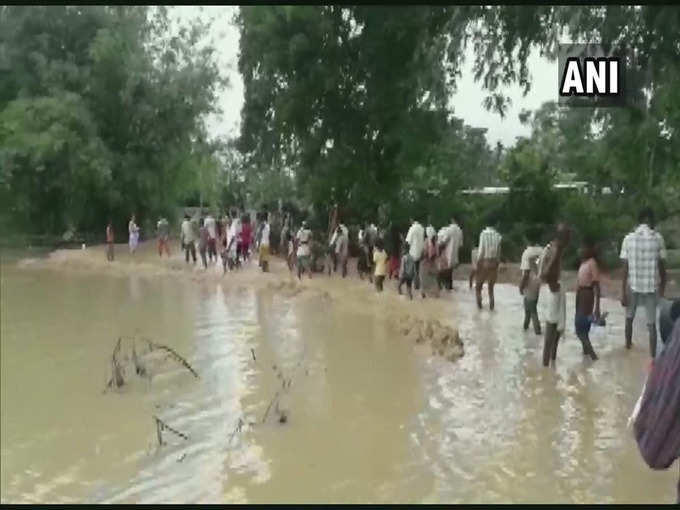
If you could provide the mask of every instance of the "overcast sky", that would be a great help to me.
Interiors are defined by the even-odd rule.
[[[503,91],[512,98],[512,105],[505,119],[501,119],[499,115],[485,110],[482,103],[486,94],[482,89],[481,84],[474,81],[472,70],[472,62],[468,59],[463,69],[463,74],[458,83],[458,89],[452,100],[455,113],[471,126],[488,128],[487,137],[490,145],[494,146],[498,140],[507,146],[513,144],[517,136],[528,135],[528,128],[519,123],[518,114],[523,109],[537,109],[544,101],[557,100],[556,62],[551,62],[533,53],[529,59],[528,67],[532,77],[532,87],[527,96],[523,97],[519,86],[510,87]],[[230,86],[220,94],[220,105],[224,113],[219,117],[209,119],[208,124],[210,132],[215,136],[224,135],[232,137],[238,136],[240,127],[240,113],[243,101],[243,84],[238,69],[239,35],[238,30],[231,22],[237,6],[212,6],[200,8],[196,6],[178,6],[174,8],[177,15],[182,18],[197,16],[217,17],[211,36],[218,51],[220,65],[230,80]]]

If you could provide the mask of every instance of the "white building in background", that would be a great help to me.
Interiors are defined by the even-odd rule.
[[[461,190],[460,194],[471,195],[501,195],[509,193],[510,187],[505,186],[501,187],[497,187],[487,186],[488,187],[476,188],[470,188]],[[557,190],[573,190],[584,194],[591,191],[591,185],[586,181],[570,181],[572,182],[554,183],[553,188]],[[607,195],[612,193],[611,187],[604,187],[600,190],[602,194]]]

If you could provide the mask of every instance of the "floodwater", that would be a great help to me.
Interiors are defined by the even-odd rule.
[[[557,369],[544,369],[540,363],[542,339],[521,330],[522,306],[516,287],[501,285],[497,290],[497,311],[477,311],[466,283],[457,281],[455,293],[441,300],[406,302],[391,290],[378,297],[365,281],[316,278],[296,288],[278,285],[289,277],[277,263],[274,274],[260,275],[252,265],[239,276],[193,278],[187,271],[153,274],[146,263],[112,275],[107,270],[83,272],[3,261],[1,296],[1,502],[217,502],[450,502],[666,503],[674,501],[678,469],[654,473],[642,462],[626,422],[642,386],[647,350],[644,328],[638,323],[633,351],[623,349],[621,305],[605,299],[609,325],[593,332],[593,344],[601,359],[594,363],[584,359],[572,325],[559,349]],[[460,329],[466,356],[454,363],[430,356],[398,333],[397,320],[403,313],[429,313]],[[199,373],[200,379],[168,358],[149,365],[151,378],[142,378],[127,370],[123,387],[102,393],[111,374],[111,354],[120,335],[122,352],[143,336],[173,348]],[[189,438],[185,440],[166,430],[161,434],[165,444],[159,447],[154,415]],[[567,309],[573,312],[572,294]]]

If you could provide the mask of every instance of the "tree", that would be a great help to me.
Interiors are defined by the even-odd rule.
[[[188,192],[200,186],[199,174],[211,179],[216,172],[213,150],[205,144],[204,117],[215,110],[216,89],[224,84],[213,56],[214,49],[202,40],[207,26],[198,20],[181,26],[173,34],[167,9],[142,6],[70,6],[28,7],[12,6],[3,8],[0,24],[8,66],[13,72],[0,75],[0,143],[4,170],[1,177],[3,196],[15,221],[31,231],[55,233],[68,226],[98,232],[110,214],[121,228],[132,211],[148,222],[160,214],[168,214]],[[45,185],[37,190],[30,186],[37,181]]]
[[[419,187],[427,181],[450,182],[453,188],[462,181],[447,158],[460,157],[487,146],[482,133],[465,130],[460,122],[451,120],[447,107],[447,64],[441,57],[448,44],[442,7],[401,7],[389,10],[373,7],[324,6],[320,7],[243,7],[240,11],[241,48],[239,68],[244,78],[245,94],[240,150],[260,161],[256,168],[287,168],[294,172],[297,190],[315,210],[324,211],[332,203],[342,203],[359,212],[356,221],[376,217],[381,206],[396,210],[402,202],[404,187],[413,182]],[[418,168],[424,173],[414,180]]]

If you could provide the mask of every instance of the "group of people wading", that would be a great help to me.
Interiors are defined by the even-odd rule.
[[[367,278],[382,293],[386,279],[396,279],[399,295],[405,285],[410,300],[414,289],[423,297],[439,297],[442,290],[453,290],[453,271],[459,264],[459,253],[463,243],[463,232],[458,219],[453,215],[448,224],[437,230],[430,224],[425,226],[413,218],[405,236],[394,226],[385,232],[372,223],[364,224],[358,231],[357,273],[361,279]],[[570,241],[571,231],[565,223],[559,223],[550,242],[543,247],[537,243],[540,234],[529,232],[529,242],[521,257],[519,291],[523,298],[524,312],[523,328],[527,331],[531,324],[536,334],[541,335],[542,330],[537,308],[541,286],[545,284],[548,289],[544,337],[543,364],[547,366],[556,360],[558,343],[564,334],[566,321],[566,305],[565,290],[561,280],[563,254]],[[252,228],[250,216],[233,210],[217,221],[210,213],[192,219],[186,214],[180,228],[180,240],[186,263],[197,262],[197,250],[204,268],[222,258],[223,273],[239,269],[251,256],[253,247],[258,250],[258,262],[263,271],[268,271],[271,252],[271,227],[267,211],[256,215],[256,229]],[[638,307],[645,308],[651,357],[655,358],[657,350],[656,310],[659,297],[663,297],[666,281],[665,261],[666,253],[663,237],[654,228],[653,212],[648,208],[641,211],[637,228],[623,239],[620,255],[624,268],[621,303],[626,308],[625,346],[631,348],[633,319]],[[589,337],[592,324],[604,324],[606,315],[600,311],[600,281],[601,267],[594,242],[586,239],[583,243],[577,281],[574,327],[585,354],[595,361],[597,357]],[[469,286],[474,288],[478,309],[483,309],[482,289],[486,283],[490,311],[495,309],[494,287],[497,280],[501,256],[502,235],[497,231],[498,215],[492,212],[487,218],[487,226],[480,232],[477,247],[472,250]],[[312,252],[313,235],[305,220],[294,233],[289,215],[285,215],[281,232],[280,253],[284,254],[291,272],[296,268],[299,279],[305,272],[311,277],[316,268]],[[327,273],[338,272],[347,277],[350,241],[348,228],[337,220],[337,207],[328,225]],[[169,256],[169,223],[164,217],[157,222],[158,254]],[[136,252],[140,230],[133,214],[128,224],[130,253]],[[108,260],[113,261],[113,228],[110,221],[106,230]]]
[[[662,301],[659,328],[663,348],[657,357],[657,306],[665,291],[666,279],[664,238],[655,229],[653,212],[646,207],[640,212],[638,226],[623,238],[620,252],[623,268],[621,303],[625,310],[625,348],[631,349],[633,322],[638,306],[645,310],[651,360],[649,376],[630,420],[643,458],[654,469],[666,469],[680,454],[680,352],[680,299]],[[357,271],[361,279],[367,278],[382,293],[386,279],[396,279],[399,295],[405,284],[409,298],[413,299],[413,287],[424,297],[439,297],[441,290],[453,290],[453,271],[459,264],[459,253],[463,243],[463,231],[457,218],[453,216],[449,223],[437,231],[432,225],[424,226],[414,218],[405,236],[392,226],[386,235],[373,224],[364,224],[358,233]],[[562,276],[562,259],[571,238],[571,230],[564,222],[556,226],[549,244],[539,245],[540,232],[528,232],[529,241],[521,256],[519,291],[523,299],[525,332],[531,325],[537,335],[545,334],[542,359],[544,367],[556,362],[558,342],[564,337],[566,321],[566,296]],[[204,268],[222,258],[223,272],[235,270],[251,258],[251,249],[257,247],[259,267],[268,272],[271,242],[271,228],[268,212],[257,214],[255,230],[251,228],[250,216],[231,211],[219,221],[208,214],[192,221],[187,214],[181,224],[180,239],[186,262],[197,263],[197,247]],[[576,283],[574,326],[585,356],[598,359],[589,337],[591,325],[604,325],[606,313],[601,313],[601,267],[594,241],[586,239],[582,244]],[[501,261],[502,235],[497,231],[498,215],[487,217],[487,225],[480,233],[477,247],[472,249],[469,288],[474,284],[477,308],[483,309],[482,289],[486,283],[490,310],[495,308],[494,289]],[[317,268],[312,255],[312,232],[304,220],[295,234],[287,214],[280,235],[280,253],[285,255],[290,272],[297,268],[298,279],[307,271],[310,278]],[[347,277],[350,241],[348,228],[338,221],[335,207],[326,252],[328,274],[338,272]],[[164,217],[157,222],[158,256],[169,255],[169,223]],[[128,225],[130,253],[134,254],[138,245],[140,230],[133,214]],[[543,284],[548,288],[544,334],[538,313],[539,293]],[[107,260],[114,260],[114,231],[111,220],[106,227]],[[677,497],[680,503],[680,480]]]
[[[453,271],[459,264],[459,252],[463,244],[463,231],[455,215],[448,224],[437,230],[431,225],[424,226],[414,218],[404,237],[393,227],[386,234],[371,223],[363,225],[357,236],[359,251],[357,271],[361,279],[367,277],[379,293],[383,290],[385,279],[398,279],[397,289],[400,295],[405,284],[410,300],[413,296],[412,288],[418,290],[422,297],[438,297],[443,290],[452,290]],[[529,243],[521,255],[519,291],[523,299],[524,315],[523,328],[526,332],[531,325],[537,335],[544,335],[543,365],[547,366],[556,361],[558,343],[564,334],[566,322],[566,296],[562,278],[562,258],[571,238],[571,229],[564,223],[558,223],[547,245],[538,244],[541,233],[537,231],[529,232]],[[639,225],[622,240],[620,255],[623,264],[622,295],[621,302],[625,309],[625,347],[630,350],[632,343],[632,325],[638,307],[645,308],[651,359],[657,355],[656,311],[659,300],[664,295],[666,283],[665,257],[666,251],[663,237],[654,227],[653,210],[646,208],[639,213]],[[605,325],[607,313],[601,313],[601,264],[594,240],[585,238],[582,242],[579,267],[576,277],[576,299],[574,315],[575,333],[581,342],[584,354],[594,361],[598,358],[589,337],[592,324]],[[477,307],[483,309],[482,291],[486,283],[490,311],[495,309],[494,287],[497,281],[501,256],[502,235],[497,230],[499,215],[494,212],[487,217],[487,226],[480,232],[477,247],[472,249],[469,282],[470,289],[474,284]],[[336,224],[329,241],[330,271],[341,269],[344,278],[347,274],[347,265],[349,241],[347,228],[342,224]],[[539,293],[544,284],[548,291],[544,333],[538,314]],[[662,330],[668,314],[661,313],[660,324]]]

